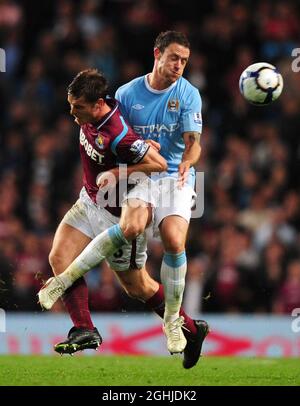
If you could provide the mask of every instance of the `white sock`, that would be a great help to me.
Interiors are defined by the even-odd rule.
[[[71,286],[74,282],[96,266],[106,258],[114,253],[122,246],[128,242],[124,236],[119,224],[118,224],[111,227],[94,238],[86,247],[82,252],[69,266],[64,272],[59,275],[59,277],[65,285],[66,289]]]
[[[180,306],[181,308],[183,294],[185,285],[185,277],[187,268],[187,264],[185,251],[177,254],[173,254],[165,253],[163,259],[161,270],[161,280],[164,287],[165,303],[164,322],[172,322],[176,320],[179,316]]]

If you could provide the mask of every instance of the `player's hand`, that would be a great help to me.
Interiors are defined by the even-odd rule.
[[[178,188],[181,189],[184,185],[188,179],[190,167],[191,166],[189,161],[183,161],[185,162],[181,162],[178,167]]]
[[[161,147],[159,143],[153,140],[149,139],[144,141],[148,144],[158,152],[160,151]]]
[[[115,172],[114,169],[107,171],[99,174],[96,179],[96,183],[100,190],[104,188],[107,190],[114,188],[118,182],[118,177],[116,172]]]

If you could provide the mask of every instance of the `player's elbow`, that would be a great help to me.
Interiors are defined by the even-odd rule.
[[[166,160],[154,149],[153,148],[149,148],[148,152],[145,158],[145,164],[146,162],[149,166],[149,170],[151,166],[151,172],[161,172],[166,171],[168,167],[167,164]]]

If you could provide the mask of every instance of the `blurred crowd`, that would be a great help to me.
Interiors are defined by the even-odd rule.
[[[154,40],[160,31],[174,29],[185,32],[191,41],[192,53],[185,75],[200,91],[202,97],[204,130],[201,138],[202,156],[196,170],[205,174],[204,212],[202,217],[191,220],[187,249],[189,259],[184,302],[187,311],[193,314],[200,312],[288,313],[300,304],[300,152],[298,138],[300,130],[300,73],[292,71],[292,50],[300,46],[300,0],[205,0],[201,1],[183,0],[45,0],[38,2],[27,0],[0,0],[0,47],[6,51],[6,72],[0,74],[0,307],[11,310],[39,310],[36,297],[42,281],[49,277],[48,255],[56,227],[64,214],[76,200],[82,183],[78,146],[78,128],[70,117],[66,100],[66,87],[78,71],[88,67],[95,67],[103,71],[110,81],[112,96],[118,86],[152,69]],[[238,87],[239,75],[249,64],[263,60],[276,65],[284,77],[284,90],[279,100],[267,107],[254,107],[242,99]],[[91,309],[95,311],[145,311],[143,305],[126,297],[111,271],[104,264],[87,275]],[[159,241],[150,240],[148,270],[158,280],[163,247]],[[63,311],[62,305],[57,304],[55,310]]]

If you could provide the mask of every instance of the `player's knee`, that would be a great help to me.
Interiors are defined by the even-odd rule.
[[[164,244],[165,251],[169,253],[173,253],[176,254],[181,252],[185,250],[185,245],[181,237],[182,236],[172,236],[172,238],[167,239]]]
[[[63,264],[64,262],[62,257],[59,253],[51,251],[48,258],[49,262],[54,274],[59,274],[63,272]]]
[[[144,226],[140,224],[127,224],[123,226],[122,229],[124,235],[127,240],[132,240],[136,238],[141,234],[144,232]]]

